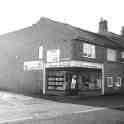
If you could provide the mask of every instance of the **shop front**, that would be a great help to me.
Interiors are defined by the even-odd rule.
[[[76,61],[66,61],[68,62],[54,63],[47,63],[46,72],[46,89],[47,93],[49,93],[59,95],[75,95],[88,94],[90,95],[95,94],[99,95],[104,94],[104,84],[103,80],[104,78],[103,65],[101,64],[88,62]]]

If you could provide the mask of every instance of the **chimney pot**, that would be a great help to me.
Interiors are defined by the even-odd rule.
[[[102,17],[99,23],[99,33],[103,33],[108,31],[107,20],[104,19]]]
[[[123,36],[124,38],[124,25],[121,30],[121,36]]]

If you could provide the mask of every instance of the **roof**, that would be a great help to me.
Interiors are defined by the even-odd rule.
[[[100,34],[106,37],[110,40],[111,40],[116,43],[118,43],[122,46],[124,47],[124,37],[123,37],[120,35],[116,34],[112,32],[105,32],[102,34]]]
[[[81,29],[77,27],[75,27],[71,25],[67,24],[54,21],[47,18],[41,18],[38,23],[42,23],[42,20],[46,21],[48,23],[54,24],[55,27],[61,28],[62,31],[63,29],[63,33],[67,31],[70,34],[74,36],[70,37],[74,39],[72,40],[78,40],[87,42],[98,45],[105,47],[108,47],[118,49],[123,49],[124,51],[124,39],[119,35],[115,34],[111,32],[107,32],[103,34],[96,33],[82,29]]]
[[[123,39],[117,35],[118,36],[117,38],[115,33],[115,35],[110,35],[95,33],[91,32],[83,30],[83,31],[87,33],[88,37],[84,36],[79,36],[73,40],[85,41],[89,43],[95,44],[100,46],[113,48],[116,49],[124,49],[124,39]],[[110,33],[111,34],[109,31],[108,34]]]
[[[52,19],[45,18],[43,17],[36,23],[29,27],[19,30],[5,34],[0,36],[0,47],[1,45],[1,44],[8,45],[9,48],[11,46],[9,45],[22,44],[28,44],[37,43],[37,41],[40,41],[45,40],[43,41],[51,40],[55,40],[59,42],[59,40],[65,40],[63,41],[74,40],[78,40],[88,42],[94,44],[100,45],[100,46],[113,48],[118,49],[123,49],[124,51],[124,39],[119,36],[119,35],[109,32],[108,32],[104,34],[95,33],[82,29],[72,26],[68,24],[63,23],[51,20]],[[5,48],[4,46],[3,48]]]

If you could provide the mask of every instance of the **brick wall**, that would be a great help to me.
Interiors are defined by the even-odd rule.
[[[72,59],[77,60],[88,61],[97,63],[101,63],[104,64],[104,68],[105,78],[108,74],[108,76],[112,76],[114,80],[116,80],[114,79],[118,76],[121,76],[122,80],[122,87],[120,88],[108,88],[106,85],[106,80],[105,83],[105,94],[117,93],[124,92],[123,90],[124,88],[124,64],[120,63],[120,50],[117,50],[117,62],[111,62],[107,61],[107,48],[101,47],[102,46],[98,46],[94,47],[96,48],[96,58],[94,59],[89,58],[85,57],[83,57],[81,52],[82,50],[82,43],[84,42],[80,41],[73,41],[72,45],[73,47],[73,52]]]

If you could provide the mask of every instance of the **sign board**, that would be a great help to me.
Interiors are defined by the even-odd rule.
[[[47,63],[46,67],[48,68],[51,67],[78,67],[91,68],[102,69],[102,64],[98,63],[89,62],[83,61],[76,61],[70,60],[72,61],[65,61],[57,63]]]
[[[55,62],[59,62],[60,60],[60,49],[51,49],[53,50],[48,50],[47,53],[47,62],[51,63]]]
[[[24,62],[24,70],[27,71],[38,70],[42,70],[43,68],[43,62],[38,60],[36,61],[28,61]]]

